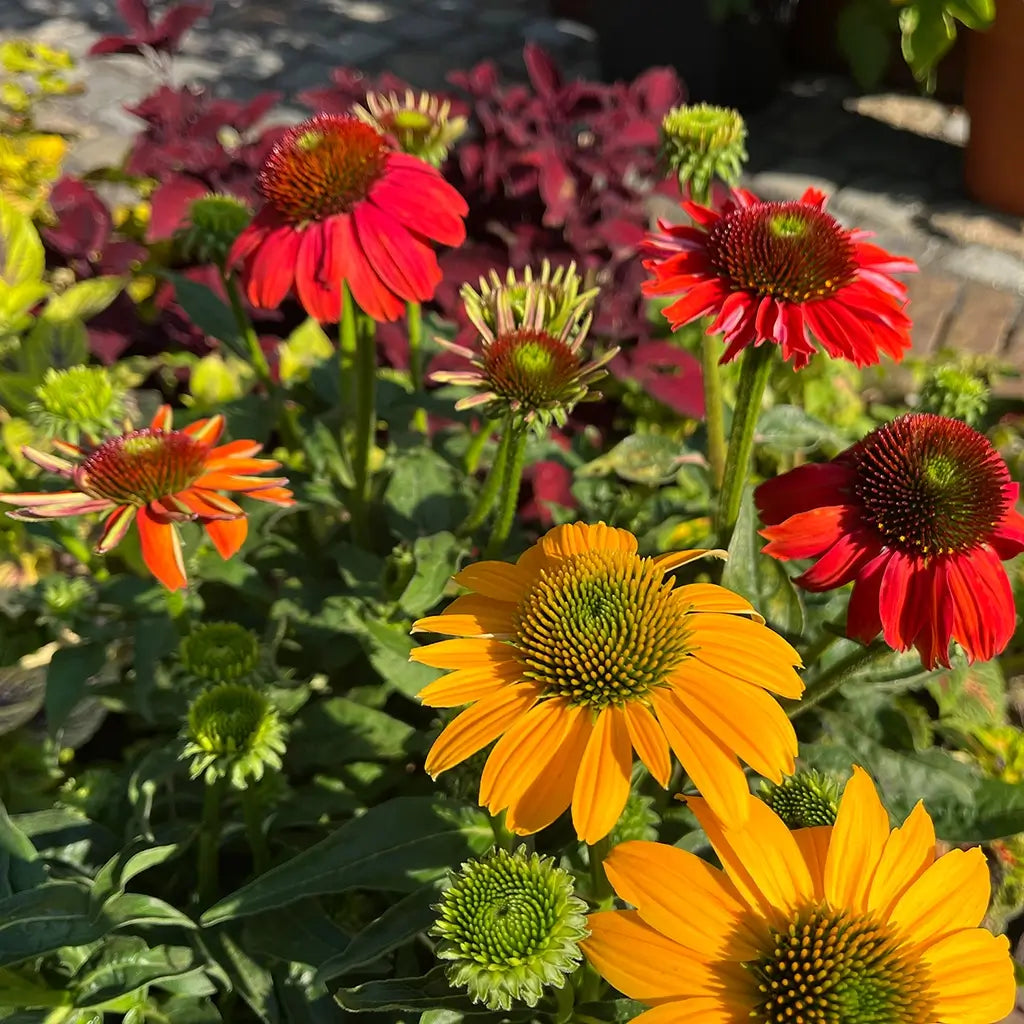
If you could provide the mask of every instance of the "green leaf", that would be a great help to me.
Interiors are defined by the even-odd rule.
[[[85,321],[101,312],[111,304],[124,287],[125,279],[117,276],[100,276],[75,283],[61,293],[53,295],[47,303],[41,315],[44,319],[54,322],[76,320]]]
[[[788,454],[798,451],[807,453],[821,447],[831,454],[846,448],[846,440],[843,434],[830,425],[811,416],[798,406],[788,405],[776,405],[762,413],[757,421],[756,438],[760,444]]]
[[[39,378],[28,373],[22,372],[2,372],[0,376],[0,402],[9,412],[19,415],[24,415],[30,405],[35,399],[35,390],[40,382]]]
[[[586,464],[578,473],[582,476],[597,476],[613,472],[627,481],[655,486],[668,482],[674,477],[683,460],[693,461],[693,456],[685,453],[678,441],[662,434],[646,433],[629,435],[606,453]]]
[[[274,960],[316,967],[335,956],[349,944],[351,937],[332,920],[315,899],[309,899],[269,913],[248,918],[243,926],[242,937],[245,948],[254,955],[261,955]]]
[[[485,1007],[473,1003],[465,992],[454,992],[447,983],[444,967],[438,966],[423,977],[399,978],[368,982],[354,987],[336,991],[333,996],[343,1008],[355,1012],[362,1012],[370,1010],[411,1010],[456,1009],[465,1013],[488,1012]]]
[[[941,719],[954,727],[967,730],[972,726],[988,726],[1004,724],[1008,721],[1006,682],[998,660],[973,664],[959,663],[953,669],[930,675],[925,685],[938,704]]]
[[[105,645],[98,643],[87,643],[58,649],[53,655],[47,670],[45,707],[48,727],[52,735],[56,735],[65,724],[71,712],[84,696],[90,679],[105,666],[107,658]]]
[[[132,994],[150,985],[157,984],[195,971],[193,951],[186,947],[161,946],[150,949],[129,947],[113,953],[102,951],[99,965],[76,976],[72,989],[75,1006],[79,1008],[95,1007]]]
[[[87,363],[89,354],[88,332],[82,322],[77,320],[63,321],[52,321],[40,318],[36,322],[22,344],[19,354],[19,365],[36,385],[41,383],[48,369],[65,369]]]
[[[197,406],[207,409],[219,409],[228,403],[239,399],[245,394],[255,377],[255,372],[247,362],[229,354],[227,360],[218,352],[213,352],[198,360],[192,370],[189,380],[189,391]]]
[[[802,602],[793,584],[781,563],[760,553],[761,539],[757,533],[758,521],[753,499],[753,487],[746,486],[737,521],[729,548],[729,558],[724,567],[721,581],[722,585],[748,599],[773,629],[790,636],[798,636],[803,632],[804,618]]]
[[[100,869],[93,882],[93,891],[96,897],[102,899],[117,893],[123,893],[128,883],[135,877],[143,872],[168,861],[180,853],[180,847],[177,843],[153,846],[152,841],[142,837],[137,837]]]
[[[44,883],[46,877],[44,867],[35,847],[29,838],[8,816],[5,806],[0,801],[0,898],[5,898],[19,892],[31,889]]]
[[[218,339],[227,345],[239,356],[245,360],[247,353],[246,345],[231,309],[208,287],[179,274],[166,271],[164,276],[174,285],[176,299],[195,326],[204,333]]]
[[[948,12],[970,29],[984,31],[990,27],[996,16],[996,5],[995,0],[945,0],[945,5]]]
[[[413,545],[413,556],[415,560],[414,574],[399,599],[399,604],[404,612],[414,618],[421,616],[437,604],[457,566],[459,558],[467,549],[467,545],[449,532],[445,531],[431,536],[417,538]]]
[[[334,345],[321,326],[315,319],[308,318],[293,331],[278,347],[280,379],[287,386],[307,380],[315,366],[330,359],[334,351]]]
[[[0,198],[0,278],[5,285],[12,286],[41,280],[45,265],[45,256],[43,244],[29,216],[21,212],[8,202]]]
[[[64,946],[75,946],[97,941],[108,929],[93,916],[90,895],[82,886],[68,882],[52,882],[36,888],[10,896],[0,902],[0,967],[8,966],[29,958],[42,955]]]
[[[10,732],[29,721],[42,709],[46,692],[46,678],[47,668],[45,664],[24,664],[33,656],[30,656],[17,665],[0,667],[0,736]]]
[[[408,539],[437,534],[451,528],[452,524],[461,522],[468,512],[468,499],[465,493],[465,482],[457,471],[443,458],[429,449],[421,448],[404,452],[396,458],[393,473],[384,496],[388,521],[391,528],[398,536]]]
[[[902,52],[917,81],[932,84],[935,67],[940,59],[952,46],[956,36],[955,22],[947,12],[941,0],[921,0],[921,2],[904,7],[899,14]]]
[[[409,660],[410,653],[416,644],[404,628],[398,628],[376,620],[367,620],[366,633],[370,641],[369,660],[387,686],[411,698],[440,675],[438,670]]]
[[[318,981],[326,981],[368,964],[397,948],[431,927],[438,915],[433,908],[437,901],[439,890],[436,884],[428,884],[393,905],[355,936],[344,951],[321,964],[317,974]]]
[[[202,916],[204,926],[279,908],[306,897],[344,892],[354,888],[409,892],[440,876],[453,864],[488,847],[490,839],[465,825],[458,803],[437,798],[401,797],[368,809],[365,815],[343,825],[329,837],[226,897]]]
[[[878,3],[871,0],[856,0],[845,5],[838,14],[837,27],[839,49],[847,61],[858,85],[865,89],[875,88],[882,82],[891,59],[894,27],[890,13],[883,9],[880,13]]]

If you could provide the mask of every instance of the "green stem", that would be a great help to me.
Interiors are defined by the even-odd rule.
[[[484,450],[490,438],[500,424],[498,420],[488,420],[478,432],[474,434],[467,447],[465,458],[465,466],[467,474],[473,475],[477,470]]]
[[[481,526],[490,512],[499,491],[504,477],[513,435],[507,429],[502,437],[491,468],[472,510],[460,527],[458,532],[460,536],[468,536]]]
[[[359,524],[355,532],[358,542],[365,547],[369,545],[368,509],[370,494],[370,459],[375,443],[377,421],[376,404],[376,390],[377,356],[375,322],[367,316],[360,316],[357,327],[357,381],[355,439],[353,464],[354,490],[359,516],[353,516],[354,523]]]
[[[254,875],[259,876],[266,872],[270,866],[270,851],[266,835],[263,828],[263,821],[260,806],[252,789],[247,789],[242,795],[242,806],[247,836],[253,859]]]
[[[808,687],[801,701],[788,709],[787,713],[790,719],[797,718],[828,699],[844,685],[859,671],[877,662],[883,661],[893,653],[883,641],[876,641],[869,646],[860,648],[850,655],[834,664]]]
[[[721,356],[721,343],[719,337],[704,335],[701,341],[701,358],[705,403],[705,418],[708,458],[714,491],[720,493],[724,477],[727,449],[725,440],[723,391],[719,361]]]
[[[426,434],[428,430],[426,410],[422,407],[423,389],[423,365],[422,308],[420,302],[408,302],[407,307],[407,330],[409,346],[409,369],[415,398],[417,403],[413,418],[413,427],[420,432]]]
[[[764,341],[760,346],[749,346],[744,354],[725,467],[724,480],[716,512],[716,532],[719,546],[727,547],[738,516],[743,491],[750,472],[750,463],[756,425],[760,414],[763,395],[769,378],[775,346]]]
[[[254,328],[245,311],[237,285],[233,275],[221,270],[221,281],[228,298],[238,328],[246,342],[251,363],[259,379],[270,392],[275,390],[269,365]]]
[[[509,536],[518,504],[520,486],[524,467],[527,441],[527,429],[517,425],[510,414],[506,424],[506,433],[510,437],[509,448],[502,478],[499,509],[490,538],[484,551],[484,559],[495,558],[500,554]]]
[[[553,1024],[569,1024],[573,1019],[573,1013],[575,1002],[575,989],[569,979],[565,978],[561,988],[555,989],[554,994],[556,1006],[553,1016]]]
[[[356,377],[357,348],[356,307],[348,288],[347,283],[343,281],[341,286],[342,292],[341,318],[339,322],[339,387],[343,429],[350,426],[354,422],[357,390]],[[342,449],[346,451],[347,439],[342,436]]]
[[[200,907],[205,908],[214,903],[218,890],[219,846],[221,831],[221,802],[223,797],[224,779],[220,778],[205,785],[203,807],[200,828],[198,851],[198,895]]]
[[[506,827],[506,812],[502,811],[496,814],[489,814],[494,840],[494,845],[496,849],[512,852],[516,841],[516,836]]]
[[[604,866],[604,860],[610,848],[609,837],[606,836],[593,845],[588,844],[590,874],[591,880],[591,899],[601,909],[611,909],[614,899],[614,892],[608,879]]]

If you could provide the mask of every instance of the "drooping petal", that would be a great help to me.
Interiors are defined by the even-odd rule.
[[[599,712],[578,770],[572,801],[573,822],[580,840],[592,845],[609,833],[620,817],[629,795],[632,760],[632,747],[626,722],[622,712],[613,707],[607,707]]]
[[[135,516],[136,508],[132,506],[118,506],[110,515],[104,523],[103,531],[94,549],[99,554],[105,554],[117,546],[124,537]]]
[[[248,527],[248,520],[245,516],[234,519],[222,520],[212,520],[204,523],[204,527],[221,557],[226,560],[233,556],[241,547],[247,537]]]
[[[137,508],[136,519],[138,524],[142,556],[146,565],[157,579],[169,590],[178,590],[187,584],[180,542],[175,528],[172,524],[160,521],[153,516],[147,506]]]
[[[630,701],[623,704],[622,712],[626,722],[631,743],[644,765],[662,788],[668,788],[671,772],[671,762],[669,745],[662,728],[657,719],[649,708],[638,701]]]

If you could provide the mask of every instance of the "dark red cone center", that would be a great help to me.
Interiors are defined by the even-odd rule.
[[[899,418],[868,435],[847,454],[856,469],[855,493],[866,517],[890,546],[920,556],[967,551],[981,543],[1004,517],[1009,502],[1004,491],[1009,480],[1008,468],[986,437],[959,421],[932,414],[910,414]]]
[[[274,147],[258,177],[258,189],[278,214],[295,225],[350,211],[360,201],[366,198],[372,186],[384,172],[389,149],[383,136],[373,127],[353,117],[322,114],[288,130]]]
[[[708,232],[707,253],[713,268],[736,289],[799,303],[832,295],[852,280],[857,270],[854,247],[848,232],[833,217],[814,205],[798,202],[763,202],[749,207],[735,209],[715,223]]]
[[[497,337],[487,348],[483,356],[486,376],[491,389],[502,398],[532,408],[542,408],[546,405],[566,398],[576,380],[581,364],[580,357],[565,341],[541,331],[521,329]]]

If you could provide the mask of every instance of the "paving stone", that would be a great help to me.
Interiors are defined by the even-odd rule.
[[[949,272],[967,279],[991,285],[1024,294],[1024,261],[1010,254],[978,245],[950,247],[940,261],[943,268]]]
[[[744,183],[762,199],[775,201],[796,200],[809,188],[818,188],[831,195],[835,190],[835,182],[821,176],[785,170],[764,171],[745,177]]]
[[[456,16],[448,16],[440,12],[415,12],[406,15],[396,21],[393,30],[396,36],[404,42],[423,44],[429,44],[452,36],[460,31],[460,19]]]
[[[1018,294],[975,282],[969,280],[962,288],[959,301],[952,314],[942,344],[958,352],[992,356],[1001,354],[1021,307],[1021,298]]]
[[[912,353],[917,356],[926,356],[938,350],[942,343],[947,326],[958,299],[962,283],[955,277],[939,273],[923,272],[912,276],[908,282],[908,289],[910,301],[908,311],[913,320],[912,341]]]

